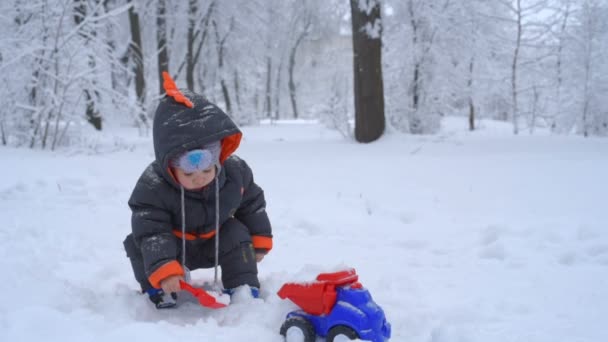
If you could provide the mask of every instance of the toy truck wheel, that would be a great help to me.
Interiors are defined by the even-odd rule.
[[[316,338],[316,334],[314,328],[310,322],[305,319],[301,317],[291,317],[286,320],[283,324],[280,329],[280,334],[284,336],[286,342],[315,342]]]
[[[331,328],[327,335],[327,342],[339,342],[353,340],[358,339],[359,337],[356,331],[346,326],[342,325],[338,325]]]

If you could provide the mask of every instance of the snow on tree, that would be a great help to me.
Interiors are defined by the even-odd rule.
[[[0,82],[0,144],[52,149],[69,144],[85,144],[90,129],[104,130],[108,125],[132,125],[147,133],[158,99],[162,94],[160,72],[168,70],[179,86],[199,92],[226,110],[239,124],[252,124],[263,118],[319,118],[348,137],[352,135],[351,121],[355,118],[354,136],[370,142],[381,135],[387,122],[389,128],[414,134],[431,134],[437,131],[444,116],[467,116],[469,129],[474,129],[480,117],[512,121],[514,133],[546,127],[557,133],[573,132],[586,136],[608,134],[608,101],[605,95],[608,84],[608,33],[603,18],[608,14],[608,2],[597,0],[387,0],[383,1],[297,0],[172,1],[162,0],[4,0],[0,5]],[[372,122],[362,123],[361,113],[372,113]],[[369,73],[363,82],[360,72]]]

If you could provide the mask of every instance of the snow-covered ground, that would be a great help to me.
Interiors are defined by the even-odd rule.
[[[244,140],[237,153],[251,164],[258,183],[265,189],[275,237],[275,248],[260,265],[263,300],[238,300],[228,308],[212,312],[187,301],[177,310],[155,311],[144,296],[139,295],[121,242],[130,229],[130,212],[126,203],[136,179],[153,157],[150,138],[129,138],[123,133],[120,142],[102,144],[97,154],[77,151],[55,153],[0,147],[0,268],[5,273],[0,282],[0,341],[282,341],[278,331],[285,314],[296,306],[275,296],[282,283],[296,279],[312,280],[317,273],[347,265],[357,268],[361,281],[385,311],[393,329],[393,341],[423,342],[582,341],[593,342],[608,341],[608,194],[608,140],[542,135],[512,137],[509,127],[487,121],[479,132],[466,132],[464,120],[448,120],[441,134],[434,136],[409,136],[392,133],[374,144],[362,145],[343,140],[340,136],[317,125],[288,123],[244,128]],[[213,271],[205,270],[193,272],[197,282],[213,280]]]

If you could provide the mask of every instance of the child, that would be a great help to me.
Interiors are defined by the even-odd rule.
[[[266,211],[263,191],[253,180],[252,170],[243,160],[231,155],[239,145],[242,134],[234,123],[222,110],[199,95],[188,92],[181,93],[166,73],[164,86],[168,96],[162,99],[156,110],[153,127],[153,139],[156,159],[145,170],[137,182],[128,203],[132,211],[132,233],[125,238],[124,246],[132,265],[135,277],[157,308],[175,307],[175,293],[180,291],[179,281],[184,279],[186,272],[183,266],[190,270],[213,267],[219,253],[218,262],[222,270],[221,279],[224,287],[229,294],[237,287],[248,285],[256,298],[260,285],[257,275],[257,264],[272,247],[271,226]],[[216,255],[215,233],[219,225],[219,248]]]

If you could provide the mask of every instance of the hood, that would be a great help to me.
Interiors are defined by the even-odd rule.
[[[221,165],[239,146],[242,134],[236,125],[227,114],[214,104],[208,101],[203,96],[181,89],[182,94],[193,103],[193,109],[177,102],[171,97],[165,96],[160,102],[156,111],[153,124],[153,139],[156,162],[160,173],[172,184],[179,187],[169,169],[170,160],[181,153],[198,148],[215,141],[221,141],[222,146],[220,156]]]

